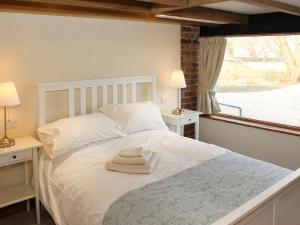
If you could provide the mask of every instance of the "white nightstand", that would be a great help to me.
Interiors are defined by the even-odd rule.
[[[30,206],[29,199],[35,198],[36,205],[36,209],[37,223],[40,224],[40,215],[39,192],[38,164],[37,149],[41,147],[41,143],[32,137],[28,136],[28,137],[19,138],[15,140],[16,144],[13,146],[6,148],[0,148],[0,167],[14,164],[24,162],[25,172],[25,184],[20,185],[6,189],[0,190],[0,208],[14,204],[20,202],[27,200],[27,210],[30,211]],[[31,187],[29,179],[29,169],[28,162],[32,160],[34,181],[34,188]]]
[[[195,137],[198,141],[199,139],[199,116],[201,113],[199,112],[186,109],[184,109],[184,114],[180,115],[178,115],[172,114],[172,111],[168,111],[162,112],[162,116],[164,120],[168,126],[174,126],[176,130],[176,133],[183,135],[184,133],[184,125],[193,124],[194,122],[195,126]]]

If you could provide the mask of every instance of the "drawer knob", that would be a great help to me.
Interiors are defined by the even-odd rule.
[[[16,159],[16,155],[13,155],[12,158],[15,159]]]
[[[188,120],[191,121],[191,119]]]

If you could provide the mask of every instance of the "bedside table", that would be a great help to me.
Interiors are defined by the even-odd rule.
[[[32,137],[28,136],[28,137],[19,138],[15,140],[16,144],[13,146],[5,148],[0,148],[0,167],[14,164],[22,162],[24,163],[25,171],[25,184],[23,184],[1,190],[0,191],[0,208],[14,204],[20,202],[27,200],[27,210],[30,211],[30,206],[29,199],[35,198],[36,206],[36,211],[37,223],[40,224],[40,215],[39,192],[38,164],[37,149],[42,146],[41,143]],[[34,178],[34,188],[30,187],[29,174],[29,161],[32,161],[33,174]]]
[[[184,133],[184,125],[193,124],[194,122],[195,126],[195,137],[198,141],[199,139],[199,116],[201,113],[199,112],[186,109],[183,109],[185,114],[179,115],[172,114],[172,111],[168,111],[162,112],[162,116],[167,125],[176,127],[175,128],[177,134],[183,135]]]

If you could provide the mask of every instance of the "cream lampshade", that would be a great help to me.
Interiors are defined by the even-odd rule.
[[[181,115],[183,112],[183,110],[181,108],[181,88],[186,88],[186,84],[184,74],[182,70],[174,70],[172,73],[170,83],[172,87],[177,88],[178,93],[177,96],[177,107],[172,113],[177,115]]]
[[[170,82],[172,87],[177,88],[186,88],[186,84],[184,74],[182,70],[174,70],[172,73],[171,77],[171,81]]]
[[[7,107],[9,107],[16,106],[20,104],[20,102],[17,91],[13,82],[3,82],[5,83],[0,83],[0,107],[4,107],[4,135],[3,139],[0,140],[0,147],[2,148],[11,146],[15,144],[15,141],[12,139],[7,137],[7,132],[6,125],[7,121],[6,118],[7,112],[6,114]]]

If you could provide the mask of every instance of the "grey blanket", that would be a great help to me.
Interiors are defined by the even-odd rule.
[[[206,225],[211,224],[243,204],[283,178],[288,175],[291,171],[271,164],[250,158],[234,153],[226,153],[226,154],[210,160],[205,163],[188,169],[180,173],[157,182],[152,183],[140,188],[127,193],[114,202],[107,212],[104,218],[103,225]]]

